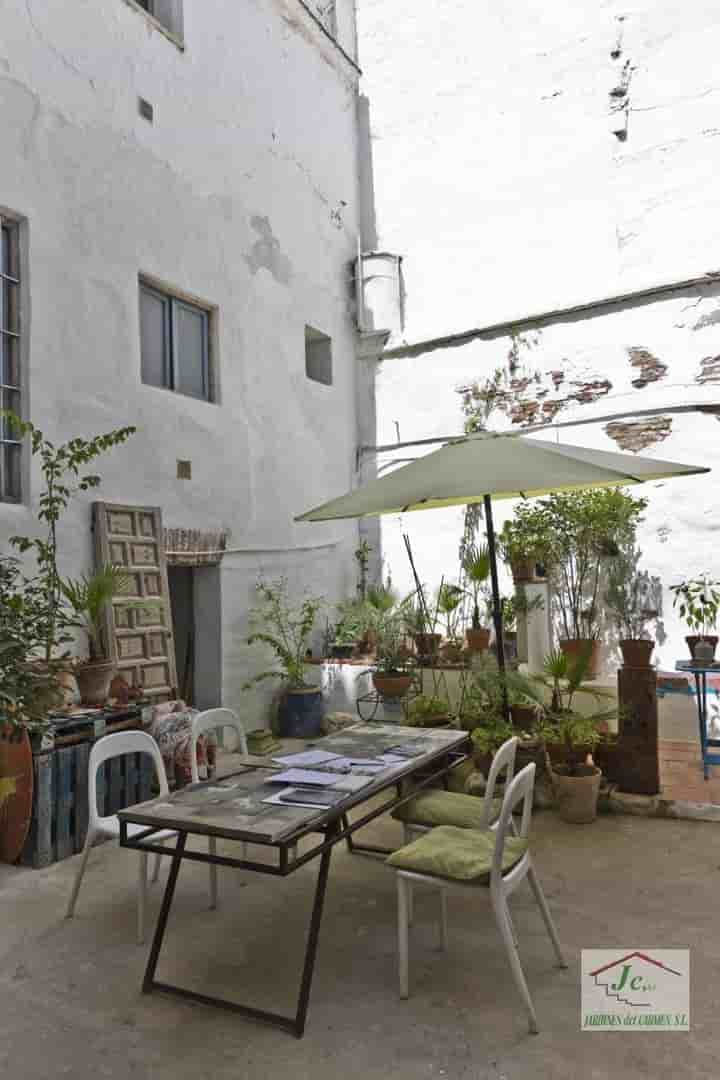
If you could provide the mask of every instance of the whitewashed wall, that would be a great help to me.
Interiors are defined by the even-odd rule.
[[[30,418],[55,441],[133,423],[139,428],[131,443],[99,462],[103,500],[162,506],[166,526],[230,529],[229,547],[253,550],[228,556],[222,568],[223,696],[229,705],[245,705],[239,685],[256,662],[243,649],[249,591],[261,568],[290,572],[296,587],[334,594],[349,591],[355,526],[293,526],[292,515],[351,485],[356,438],[355,343],[349,266],[358,245],[357,70],[297,0],[184,0],[184,48],[162,35],[131,0],[78,0],[72,4],[0,0],[0,207],[22,218],[25,281],[24,328],[28,344],[27,388]],[[140,384],[138,276],[142,272],[217,307],[220,403],[210,404]],[[62,573],[77,574],[90,563],[89,500],[80,499],[61,529]],[[307,322],[333,337],[334,385],[330,388],[306,380],[303,329]],[[0,547],[12,533],[34,529],[30,503],[0,506]],[[354,53],[353,1],[338,0],[338,23],[345,52]],[[176,459],[192,460],[192,481],[176,480]],[[138,116],[138,95],[155,107],[153,126]],[[34,508],[39,486],[35,471],[28,493]],[[261,552],[266,548],[279,549],[268,564]],[[319,556],[306,548],[329,543]]]
[[[405,341],[412,343],[704,275],[720,265],[720,196],[713,178],[720,165],[714,56],[720,46],[720,26],[715,5],[699,0],[647,0],[629,9],[617,2],[562,4],[555,0],[490,7],[463,0],[440,6],[427,0],[359,0],[360,55],[370,100],[378,247],[403,254],[406,291]],[[585,390],[589,403],[569,402],[557,420],[720,398],[714,358],[719,354],[720,293],[712,286],[637,305],[598,308],[596,316],[542,323],[520,358],[529,375],[541,372],[541,382],[514,389],[515,420],[541,418],[540,405]],[[506,365],[511,338],[499,335],[492,340],[383,361],[377,387],[378,443],[419,438],[458,433],[464,423],[457,389]],[[708,570],[720,576],[716,546],[720,476],[653,485],[641,539],[648,567],[670,585],[684,574]],[[434,582],[456,570],[461,511],[435,512],[384,521],[382,532],[385,558],[399,584],[410,584],[400,532],[409,531],[423,579]],[[674,418],[657,439],[641,437],[648,455],[718,466],[718,420],[694,416]],[[666,588],[665,642],[659,657],[666,667],[685,654],[682,629],[673,617]],[[665,367],[659,378],[638,387],[632,350],[647,350]],[[601,424],[563,432],[567,441],[618,449]],[[496,411],[489,422],[500,429],[512,421]],[[550,370],[562,372],[563,381],[556,389]]]

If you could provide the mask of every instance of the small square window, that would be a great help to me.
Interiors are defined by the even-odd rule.
[[[309,379],[327,385],[332,385],[332,345],[331,338],[310,326],[305,326],[305,358],[306,374]]]
[[[144,383],[174,391],[208,401],[214,400],[210,359],[210,324],[211,314],[209,310],[141,281],[140,295],[141,378]]]

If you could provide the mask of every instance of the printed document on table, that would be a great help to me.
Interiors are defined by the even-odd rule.
[[[287,785],[307,785],[323,787],[331,786],[332,780],[332,775],[327,772],[322,772],[318,770],[295,768],[291,768],[272,775],[268,777],[268,782],[275,783],[281,783]]]
[[[271,759],[277,763],[288,766],[299,767],[308,767],[326,764],[338,759],[340,755],[321,750],[308,750],[286,755],[275,756]]]
[[[327,810],[346,797],[346,793],[340,792],[314,793],[308,790],[298,791],[291,787],[287,787],[261,801],[265,804],[284,806],[295,806],[305,808],[316,808],[320,810]],[[318,800],[314,802],[308,801],[313,795]]]

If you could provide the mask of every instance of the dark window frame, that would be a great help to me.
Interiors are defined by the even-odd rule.
[[[334,380],[333,347],[332,337],[319,330],[309,324],[305,324],[305,373],[308,380],[321,386],[332,387]]]
[[[214,309],[142,278],[139,283],[139,298],[141,302],[144,293],[163,304],[163,380],[161,384],[143,378],[142,349],[142,321],[140,325],[141,371],[141,382],[146,385],[180,394],[198,401],[216,404],[217,399],[212,340]],[[202,395],[194,394],[180,388],[179,351],[178,311],[186,310],[194,316],[200,316],[202,323],[202,350],[200,375],[203,391]],[[140,303],[140,320],[142,320],[142,303]]]
[[[20,247],[20,223],[0,213],[0,408],[10,408],[22,418],[24,398],[22,349],[24,342],[24,330],[22,322],[23,292],[23,271]],[[23,494],[22,455],[22,436],[6,421],[0,419],[0,502],[21,503]],[[16,463],[9,466],[11,459]]]

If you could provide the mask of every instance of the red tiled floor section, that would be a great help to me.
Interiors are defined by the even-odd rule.
[[[710,777],[706,782],[704,778],[699,743],[663,740],[659,741],[660,779],[662,795],[668,799],[694,802],[720,804],[720,767],[710,767]]]

